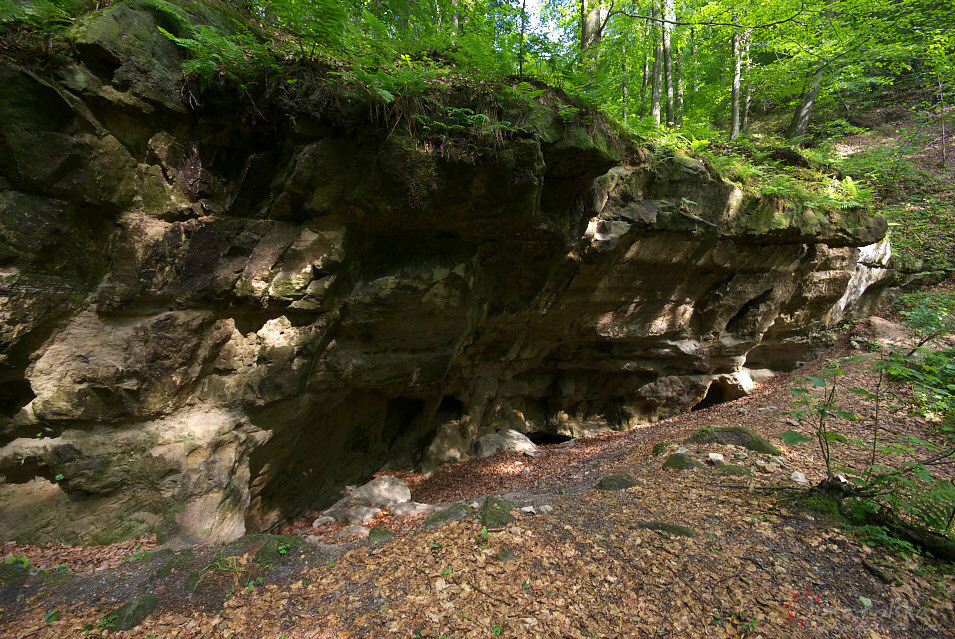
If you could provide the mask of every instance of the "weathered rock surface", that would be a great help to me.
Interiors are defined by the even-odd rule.
[[[380,476],[361,486],[347,491],[345,496],[329,508],[323,512],[323,516],[339,522],[356,525],[366,523],[380,514],[384,508],[392,509],[410,503],[411,493],[406,484],[399,479],[389,476]],[[418,508],[409,508],[413,512],[417,512]]]
[[[672,469],[680,471],[687,470],[692,470],[701,466],[701,464],[685,453],[675,453],[668,456],[662,467],[664,469]]]
[[[186,22],[236,29],[232,18],[196,5],[115,2],[72,27],[70,56],[48,78],[0,61],[0,459],[0,537],[29,541],[106,541],[152,532],[209,542],[274,528],[309,509],[334,502],[344,487],[386,467],[433,466],[462,458],[480,437],[502,429],[573,434],[578,421],[623,428],[742,396],[752,387],[751,370],[787,370],[821,344],[825,330],[870,290],[858,274],[860,247],[882,240],[886,224],[855,209],[821,212],[754,195],[713,177],[701,162],[626,145],[599,123],[565,122],[547,106],[491,106],[489,115],[527,124],[495,150],[479,138],[471,155],[415,141],[392,122],[378,121],[365,93],[307,80],[268,88],[253,103],[219,88],[203,94],[201,108],[182,97],[179,65],[185,53],[155,28],[181,35]]]
[[[508,451],[527,452],[536,450],[536,445],[523,434],[517,431],[509,429],[505,429],[495,433],[489,434],[481,437],[475,442],[473,450],[474,456],[478,458],[483,458],[491,456],[502,450]]]
[[[739,446],[761,454],[780,455],[781,451],[767,440],[750,429],[741,426],[721,427],[711,426],[703,428],[692,434],[684,443],[703,444],[715,444]]]

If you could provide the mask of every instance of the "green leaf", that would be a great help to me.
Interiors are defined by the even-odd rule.
[[[55,475],[55,481],[61,481],[64,479],[64,475],[62,473]]]
[[[834,442],[847,443],[847,438],[841,434],[829,432],[824,433],[824,437],[827,441]]]
[[[798,432],[793,430],[790,430],[780,434],[780,436],[786,445],[795,445],[801,443],[812,442],[813,439],[805,436]]]
[[[859,596],[859,600],[862,605],[863,605],[865,609],[867,609],[871,608],[873,604],[871,600],[871,599],[868,598],[863,596]]]
[[[391,103],[395,100],[395,96],[390,92],[383,88],[379,87],[374,87],[374,91],[387,103]]]
[[[849,421],[858,421],[858,416],[852,412],[844,411],[837,411],[832,412],[833,416],[848,420]]]
[[[59,619],[59,611],[55,609],[51,609],[44,617],[44,621],[47,623],[51,623]]]
[[[453,570],[451,567],[447,567],[441,571],[440,575],[443,576],[451,574]]]
[[[827,384],[826,380],[823,378],[812,376],[807,376],[807,379],[816,387],[825,387]]]

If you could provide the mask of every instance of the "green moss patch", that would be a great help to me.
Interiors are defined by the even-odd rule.
[[[457,502],[449,507],[435,513],[428,518],[425,525],[429,529],[439,527],[451,521],[457,521],[465,518],[472,514],[472,509],[466,502]]]
[[[621,472],[602,478],[594,487],[599,490],[623,490],[637,485],[636,479],[627,472]]]
[[[729,464],[724,464],[719,467],[719,471],[723,474],[735,476],[753,476],[754,472],[749,468],[741,466]]]
[[[484,526],[488,529],[499,528],[515,521],[515,517],[509,513],[515,508],[515,505],[511,502],[495,496],[489,496],[485,500],[480,510],[479,516]]]
[[[29,574],[29,569],[18,562],[14,563],[0,563],[0,583],[4,583],[27,577]]]
[[[805,510],[824,515],[836,521],[844,521],[844,517],[840,511],[838,502],[833,496],[820,493],[814,493],[795,501],[796,505]]]
[[[265,535],[265,541],[253,557],[253,562],[257,564],[268,568],[278,563],[286,562],[291,557],[298,557],[303,553],[311,550],[306,542],[300,538],[293,536]]]
[[[177,555],[171,550],[165,549],[151,554],[150,558],[154,563],[158,564],[153,573],[154,578],[159,578],[169,576],[174,571],[182,571],[189,567],[193,560],[194,556],[192,550],[183,550]]]
[[[106,616],[105,619],[111,629],[116,631],[132,629],[141,623],[147,616],[153,612],[158,605],[159,599],[154,595],[150,594],[146,594],[131,600],[127,602]]]
[[[383,543],[388,541],[394,537],[394,533],[386,528],[376,527],[372,527],[367,538],[368,543],[373,544]]]
[[[663,469],[689,470],[700,467],[701,464],[688,455],[683,453],[676,453],[669,456],[662,466]]]
[[[742,426],[721,427],[713,426],[707,426],[697,431],[686,440],[684,444],[715,444],[726,445],[730,444],[743,447],[755,452],[762,454],[778,455],[783,453],[768,441],[750,429]]]

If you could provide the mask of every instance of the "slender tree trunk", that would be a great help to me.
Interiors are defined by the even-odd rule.
[[[696,63],[697,45],[695,35],[695,28],[691,27],[690,34],[690,60],[692,68],[689,105],[695,105],[695,101],[699,86],[698,64]]]
[[[744,31],[743,42],[743,69],[742,80],[745,85],[745,93],[742,106],[741,131],[744,132],[748,131],[749,114],[752,98],[752,86],[750,69],[751,67],[751,61],[749,55],[751,40],[751,30]]]
[[[651,92],[651,114],[656,125],[661,124],[661,93],[663,58],[663,45],[662,30],[657,22],[654,22],[653,28],[654,40],[654,49]],[[659,18],[662,12],[660,8],[660,0],[653,0],[653,17]]]
[[[684,79],[682,59],[681,54],[683,50],[679,50],[675,56],[676,89],[677,89],[676,97],[675,124],[681,127],[683,123],[684,107]]]
[[[729,134],[729,140],[735,140],[738,138],[740,131],[740,93],[742,68],[741,37],[738,32],[734,32],[732,39],[732,52],[734,67],[731,96],[731,122]]]
[[[821,83],[825,68],[825,65],[820,63],[818,67],[811,78],[811,83],[808,88],[804,91],[800,104],[795,112],[787,133],[787,139],[792,140],[805,134],[811,115],[815,100],[820,89]]]
[[[945,102],[944,83],[940,78],[939,82],[940,96],[941,142],[942,148],[942,168],[947,169],[947,155],[945,109]]]
[[[521,29],[519,55],[519,76],[523,77],[523,71],[525,48],[525,38],[527,18],[526,9],[526,4],[527,0],[523,0],[521,11]]]
[[[400,25],[402,30],[406,36],[410,36],[411,24],[411,18],[413,10],[414,0],[407,0],[405,10],[400,21]]]
[[[453,35],[456,36],[460,35],[459,31],[460,27],[459,4],[460,0],[451,0],[452,10],[452,23]]]
[[[666,22],[662,24],[663,46],[664,72],[664,82],[666,94],[666,121],[668,126],[672,126],[674,122],[674,102],[675,96],[673,66],[672,39],[672,26]],[[675,11],[673,4],[674,0],[664,0],[664,10],[663,14],[664,20],[673,20]]]
[[[649,49],[645,44],[644,51],[642,81],[640,96],[640,102],[639,117],[642,118],[646,116],[646,94],[649,82],[650,74],[650,54]],[[651,24],[647,23],[645,27],[645,34],[644,43],[648,42],[651,31]]]
[[[621,61],[622,83],[622,119],[624,124],[628,124],[628,70],[626,56],[626,44],[623,42],[621,49]]]

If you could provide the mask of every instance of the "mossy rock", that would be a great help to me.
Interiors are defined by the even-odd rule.
[[[514,554],[510,549],[505,548],[499,552],[492,557],[493,560],[499,562],[504,563],[515,560],[516,558]]]
[[[623,490],[637,485],[636,479],[627,472],[622,472],[607,476],[598,481],[594,488],[600,490]]]
[[[761,454],[779,455],[783,452],[750,429],[742,426],[721,427],[713,426],[707,426],[697,431],[686,440],[684,444],[715,444],[726,445],[730,444],[743,447]]]
[[[685,453],[674,453],[667,458],[662,467],[663,469],[690,470],[701,467],[701,464]]]
[[[23,565],[19,562],[15,562],[7,563],[0,563],[0,583],[10,582],[19,579],[29,577],[29,568]]]
[[[44,584],[59,583],[63,583],[71,581],[77,576],[73,573],[69,572],[64,569],[60,569],[55,571],[42,573],[41,579]]]
[[[165,549],[152,553],[149,558],[153,562],[158,564],[153,573],[154,578],[168,577],[174,571],[181,571],[187,568],[192,562],[194,556],[192,550],[184,550],[177,554],[173,551],[169,549]]]
[[[729,464],[724,464],[719,467],[719,471],[723,474],[735,476],[753,476],[754,472],[749,468],[741,466]]]
[[[135,598],[127,602],[107,615],[104,619],[111,624],[109,626],[113,631],[128,630],[134,628],[142,622],[147,616],[153,612],[158,605],[159,599],[155,595],[147,594]]]
[[[642,521],[637,523],[637,527],[662,533],[672,536],[677,536],[694,538],[698,534],[692,529],[685,526],[654,521]]]
[[[253,558],[253,562],[268,568],[277,563],[284,562],[290,558],[299,556],[303,551],[310,552],[310,548],[307,542],[298,537],[293,536],[265,535],[265,541]]]
[[[846,520],[840,510],[838,501],[831,495],[819,492],[812,492],[809,496],[796,500],[796,505],[802,509],[826,516],[834,521],[841,522]]]
[[[495,496],[489,496],[485,500],[480,510],[479,517],[484,525],[487,529],[500,528],[515,521],[515,517],[509,513],[515,508],[515,505],[511,502]]]
[[[652,449],[652,455],[657,456],[661,454],[666,451],[666,450],[669,445],[667,442],[661,442],[654,445]]]
[[[189,574],[186,579],[183,585],[184,590],[190,593],[195,592],[199,584],[203,580],[204,573],[202,570],[198,570]]]
[[[390,540],[394,537],[394,533],[386,528],[378,527],[374,527],[370,529],[367,542],[372,545],[386,542]]]
[[[425,525],[427,529],[439,527],[447,523],[460,520],[465,518],[472,514],[472,510],[469,504],[465,502],[457,502],[446,508],[435,513],[428,518]]]

